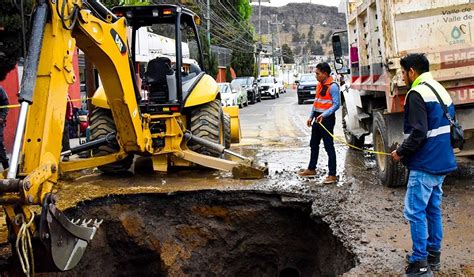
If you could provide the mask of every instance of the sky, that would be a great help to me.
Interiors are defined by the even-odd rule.
[[[283,6],[289,3],[310,3],[323,5],[328,6],[336,6],[336,8],[339,4],[340,0],[270,0],[270,3],[267,3],[261,2],[262,6],[264,5],[269,6]],[[252,0],[252,1],[255,6],[256,2],[258,5],[258,0]],[[266,0],[261,0],[264,1],[268,1]]]

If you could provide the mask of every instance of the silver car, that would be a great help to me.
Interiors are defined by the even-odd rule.
[[[240,85],[240,82],[234,79],[230,84],[232,88],[232,89],[237,91],[239,95],[240,101],[239,107],[241,108],[244,106],[248,106],[249,104],[249,102],[247,90]]]

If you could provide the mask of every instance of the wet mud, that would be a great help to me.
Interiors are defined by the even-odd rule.
[[[146,272],[174,276],[220,275],[275,276],[281,273],[290,276],[330,276],[403,275],[405,267],[405,255],[410,253],[411,247],[409,227],[403,215],[404,188],[387,188],[377,180],[374,155],[350,150],[341,143],[336,142],[338,184],[323,186],[322,181],[327,174],[327,156],[322,146],[316,176],[311,178],[302,178],[295,175],[298,170],[306,167],[309,160],[309,142],[310,130],[305,125],[309,105],[297,106],[295,93],[290,92],[276,100],[268,100],[241,110],[243,138],[241,144],[233,145],[231,150],[252,157],[259,163],[268,162],[271,174],[264,180],[233,180],[230,174],[199,168],[174,168],[166,175],[151,173],[145,164],[136,161],[134,173],[107,177],[97,172],[84,172],[73,174],[62,180],[58,187],[59,207],[72,216],[105,218],[105,222],[76,270],[65,275],[85,275],[98,269],[104,276],[123,275],[127,272],[144,276]],[[443,215],[444,233],[441,270],[436,276],[474,276],[474,176],[473,160],[467,160],[461,166],[461,170],[449,176],[443,186]],[[0,263],[8,265],[9,247],[5,242],[0,253]],[[335,130],[336,135],[343,136],[339,113]],[[0,224],[0,236],[6,237],[5,226]],[[367,138],[365,147],[371,148],[371,139]],[[298,259],[306,262],[296,265]],[[95,265],[95,258],[101,261]]]
[[[65,212],[73,217],[97,217],[106,219],[103,225],[79,266],[67,276],[79,276],[86,271],[109,276],[124,275],[151,275],[176,276],[190,275],[217,276],[278,276],[281,272],[296,271],[300,276],[342,274],[355,265],[354,257],[332,233],[328,225],[316,217],[311,217],[311,200],[289,195],[279,195],[253,191],[220,192],[216,191],[202,191],[168,194],[143,194],[131,196],[112,196],[87,202]]]

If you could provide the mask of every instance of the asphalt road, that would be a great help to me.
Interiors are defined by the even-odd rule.
[[[311,200],[310,216],[317,222],[323,222],[329,226],[333,235],[355,256],[355,266],[346,274],[351,275],[401,275],[405,270],[405,256],[410,250],[411,244],[408,225],[402,214],[405,188],[387,188],[376,179],[375,160],[373,155],[350,150],[342,143],[336,142],[338,184],[322,186],[321,182],[327,173],[327,156],[324,150],[320,151],[317,178],[299,178],[295,172],[306,167],[309,160],[309,148],[310,130],[305,123],[312,105],[298,105],[295,92],[290,90],[276,99],[265,99],[260,103],[240,109],[242,139],[240,143],[232,145],[231,149],[253,158],[258,163],[267,163],[270,170],[269,176],[261,180],[234,180],[229,173],[222,173],[205,169],[173,169],[166,175],[143,171],[144,167],[136,160],[134,173],[114,176],[105,176],[96,171],[70,174],[61,181],[58,188],[58,208],[72,210],[83,201],[126,194],[155,193],[161,195],[172,195],[177,191],[215,190],[220,191],[259,191],[269,193],[288,194]],[[445,237],[443,242],[442,271],[436,276],[474,276],[474,219],[474,176],[459,176],[455,174],[448,177],[444,190],[443,204]],[[335,135],[342,137],[341,119],[338,111]],[[0,258],[10,256],[5,243],[4,249],[0,249]],[[0,229],[0,236],[6,238],[6,227],[3,223]],[[366,146],[370,148],[370,139],[366,139]],[[159,216],[143,213],[144,217]]]

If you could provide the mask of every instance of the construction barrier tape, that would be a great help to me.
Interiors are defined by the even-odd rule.
[[[345,139],[342,139],[338,137],[333,134],[320,122],[317,123],[334,139],[345,144],[347,146],[354,149],[361,151],[375,154],[386,155],[391,156],[391,153],[382,152],[371,150],[364,149],[350,144],[345,141]]]
[[[16,108],[20,107],[20,104],[11,104],[13,105],[8,105],[0,106],[0,109],[7,109]],[[86,101],[91,99],[93,98],[81,98],[77,99],[73,99],[67,101],[69,102],[79,102]]]

